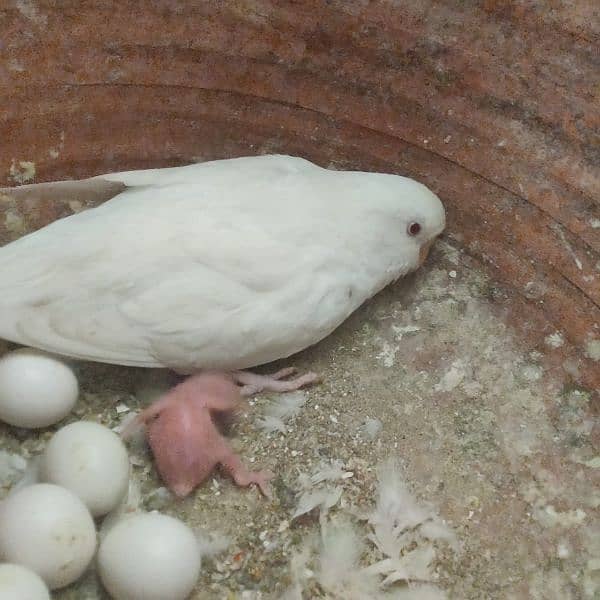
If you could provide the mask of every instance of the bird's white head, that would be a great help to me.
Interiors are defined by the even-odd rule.
[[[435,239],[441,234],[445,227],[445,210],[439,197],[425,186],[411,179],[399,177],[403,192],[398,191],[398,200],[402,199],[402,223],[408,244],[413,244],[418,253],[418,260],[415,269],[423,264]]]
[[[382,258],[387,259],[388,271],[395,271],[395,276],[400,276],[421,266],[425,260],[433,243],[445,228],[445,210],[439,198],[425,186],[412,179],[395,175],[372,173],[354,172],[348,174],[349,180],[345,182],[346,187],[353,186],[349,196],[353,197],[351,202],[357,209],[362,220],[361,227],[362,231],[370,231],[380,237],[371,241],[376,244]]]

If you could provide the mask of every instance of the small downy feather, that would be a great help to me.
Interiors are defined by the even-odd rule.
[[[306,514],[319,507],[323,516],[327,511],[339,502],[342,494],[342,487],[325,487],[320,489],[310,490],[305,490],[300,494],[295,511],[292,515],[292,519],[295,519],[302,515]]]
[[[347,479],[353,476],[353,472],[345,470],[343,462],[338,460],[333,460],[328,462],[322,461],[317,469],[313,473],[310,478],[311,483],[314,485],[327,481],[333,481]]]
[[[383,427],[382,422],[378,419],[370,417],[366,419],[361,427],[361,432],[367,439],[371,441],[375,440],[380,433]]]
[[[199,529],[194,531],[196,537],[200,554],[202,558],[211,558],[226,551],[230,544],[230,539],[221,533],[211,532]]]
[[[324,590],[336,598],[352,600],[366,600],[378,597],[378,578],[358,567],[364,549],[364,545],[355,529],[348,523],[343,522],[335,524],[330,523],[322,523],[321,536],[321,546],[319,556],[319,567],[317,575],[317,580]]]
[[[399,466],[392,460],[380,466],[376,504],[368,517],[359,517],[372,530],[365,536],[384,557],[363,567],[363,562],[367,555],[358,529],[343,517],[331,518],[323,510],[319,520],[321,531],[319,542],[306,543],[301,553],[293,557],[291,565],[292,585],[285,594],[285,600],[300,600],[309,578],[314,577],[329,599],[341,600],[443,600],[447,598],[444,591],[427,582],[435,578],[432,567],[435,556],[434,541],[448,542],[455,550],[459,547],[455,535],[432,508],[418,503],[404,481]],[[324,474],[338,475],[343,474],[342,464],[334,461],[331,465],[321,464],[311,475],[303,474],[299,479],[305,506],[315,505],[315,493],[326,491],[324,486],[313,490],[314,481],[331,481]],[[314,574],[307,566],[314,568]]]
[[[290,566],[289,575],[292,583],[282,595],[280,600],[303,600],[302,592],[304,584],[307,578],[312,575],[312,571],[308,568],[311,558],[314,541],[310,535],[304,538],[304,543],[299,551],[292,554],[290,561]]]
[[[2,497],[4,490],[8,490],[20,481],[23,481],[25,475],[31,470],[31,466],[25,458],[18,454],[13,454],[4,450],[0,450],[0,497]]]
[[[298,477],[297,483],[298,487],[298,497],[297,506],[292,517],[292,520],[319,507],[321,512],[321,519],[325,516],[328,510],[338,503],[342,494],[342,489],[339,485],[331,487],[333,482],[345,480],[353,476],[353,472],[345,470],[343,462],[339,460],[321,461],[311,474],[301,473]],[[330,485],[322,485],[326,483]]]
[[[370,567],[361,568],[360,562],[365,550],[364,544],[356,528],[348,521],[342,519],[336,522],[328,521],[321,521],[321,534],[318,542],[306,543],[301,551],[293,556],[290,565],[290,572],[293,583],[283,596],[282,600],[303,600],[302,591],[306,584],[308,578],[314,576],[319,585],[329,598],[337,600],[446,600],[446,593],[432,585],[412,582],[400,587],[385,587],[381,584],[378,570]],[[311,563],[311,548],[316,550],[315,574],[308,567]]]
[[[435,552],[432,542],[439,540],[455,545],[456,541],[455,535],[432,509],[418,504],[403,480],[398,465],[393,461],[389,461],[379,468],[378,500],[375,508],[368,519],[373,531],[368,537],[386,558],[370,566],[368,571],[385,576],[383,586],[399,581],[430,581],[435,578],[431,566],[435,556]]]
[[[401,477],[399,470],[391,460],[380,467],[378,475],[379,480],[377,505],[369,518],[369,522],[373,528],[373,541],[382,553],[388,556],[396,556],[403,548],[402,535],[427,521],[430,517],[430,511],[419,505],[408,489]]]
[[[305,392],[300,391],[281,394],[267,406],[264,416],[258,419],[256,423],[259,428],[268,433],[278,431],[282,433],[286,433],[285,422],[297,416],[307,400],[307,396]]]
[[[380,561],[368,567],[365,571],[371,574],[387,575],[381,585],[386,586],[401,581],[426,581],[431,579],[430,565],[435,556],[435,551],[431,545],[427,545],[404,553],[396,558],[388,558]]]
[[[123,519],[133,516],[141,511],[142,497],[142,475],[136,471],[132,469],[130,475],[128,491],[121,503],[105,516],[98,532],[99,538],[103,539],[114,526]]]
[[[257,427],[266,433],[281,432],[279,433],[286,434],[286,429],[284,421],[280,418],[268,415],[258,418],[256,422]]]
[[[311,564],[311,556],[316,544],[306,544],[300,552],[292,556],[290,564],[290,572],[293,583],[282,596],[282,600],[302,600],[307,597],[301,593],[306,587],[309,579],[314,576],[319,585],[331,600],[447,600],[445,592],[434,585],[410,582],[406,585],[383,588],[375,571],[360,567],[360,560],[364,548],[360,537],[350,523],[341,523],[333,524],[323,524],[320,541],[316,546],[316,574],[307,567]]]

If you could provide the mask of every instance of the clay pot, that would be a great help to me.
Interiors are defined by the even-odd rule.
[[[557,378],[594,389],[600,385],[600,261],[599,164],[600,88],[597,84],[598,17],[593,0],[549,5],[545,2],[430,2],[407,3],[357,0],[308,1],[134,2],[104,3],[41,0],[11,3],[0,10],[0,185],[84,177],[111,171],[182,164],[193,161],[252,154],[280,152],[301,155],[323,165],[392,172],[415,177],[434,189],[448,206],[448,238],[483,264],[499,287],[491,299],[523,338],[524,346],[544,353]],[[19,202],[4,197],[0,202],[0,244],[85,206],[86,200],[70,205],[45,198]],[[544,338],[558,331],[564,335],[565,345],[550,348]]]

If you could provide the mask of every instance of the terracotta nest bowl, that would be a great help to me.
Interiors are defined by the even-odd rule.
[[[213,2],[68,2],[7,0],[0,9],[0,185],[77,178],[118,170],[177,165],[194,161],[261,153],[298,154],[325,166],[392,172],[414,177],[437,191],[449,211],[446,238],[479,261],[499,286],[491,299],[523,340],[523,347],[541,351],[556,378],[594,390],[600,386],[600,136],[600,88],[598,77],[599,9],[595,0],[562,3],[518,0],[473,2],[423,1],[409,3],[359,0],[305,1],[244,0]],[[0,245],[85,206],[86,198],[74,205],[40,199],[19,204],[5,196],[0,202]],[[559,331],[566,343],[551,349],[544,340]]]

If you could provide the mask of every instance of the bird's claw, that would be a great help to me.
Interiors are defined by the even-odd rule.
[[[240,392],[242,396],[250,396],[264,391],[277,392],[286,392],[295,391],[306,386],[317,383],[321,380],[318,374],[310,372],[293,379],[285,379],[297,372],[295,368],[287,368],[270,375],[263,375],[252,373],[245,371],[237,371],[232,374],[234,379],[241,387]]]

